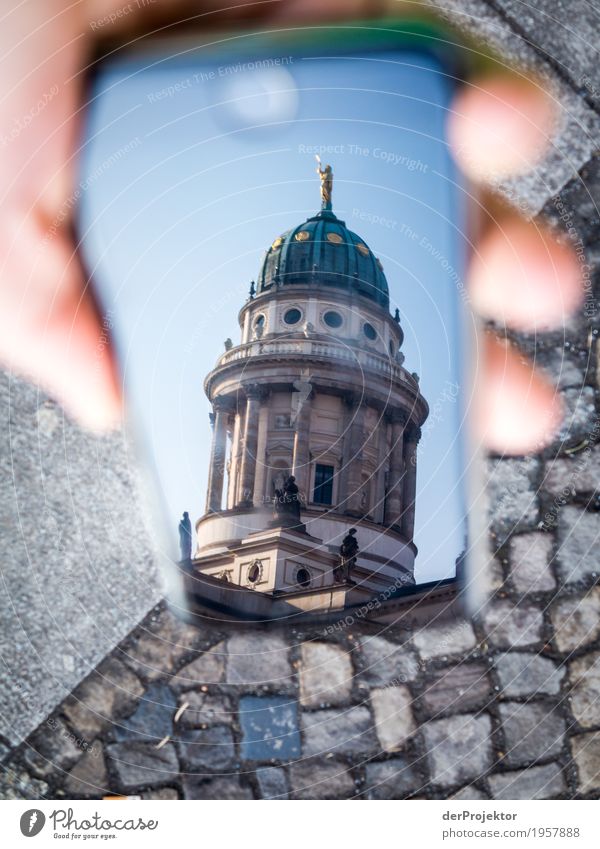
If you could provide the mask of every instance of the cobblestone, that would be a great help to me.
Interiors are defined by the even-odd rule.
[[[419,671],[419,663],[415,653],[407,644],[397,645],[382,637],[369,635],[360,638],[360,656],[362,663],[362,669],[360,673],[360,681],[369,686],[384,686],[391,683],[405,683],[413,681],[417,678]]]
[[[204,773],[225,771],[233,768],[235,764],[235,749],[233,736],[230,728],[223,726],[215,726],[205,729],[192,729],[179,732],[178,743],[182,766],[188,772]]]
[[[600,789],[600,732],[591,733],[589,732],[571,737],[570,743],[572,756],[577,766],[580,790],[583,794]]]
[[[536,766],[523,770],[493,775],[488,778],[492,795],[495,799],[502,800],[553,799],[564,793],[567,789],[563,773],[559,765],[555,763],[544,765]]]
[[[133,708],[144,689],[138,677],[126,666],[115,658],[110,658],[100,665],[64,703],[62,710],[74,729],[91,739],[110,723],[114,718]]]
[[[175,692],[179,692],[196,687],[221,683],[225,677],[226,643],[222,641],[201,654],[190,663],[183,667],[168,683]]]
[[[301,647],[300,684],[300,702],[303,707],[315,707],[336,706],[347,701],[352,691],[353,675],[352,665],[349,654],[335,645],[321,642],[303,643]]]
[[[541,610],[533,604],[522,602],[518,603],[508,601],[498,601],[487,609],[484,616],[484,624],[489,642],[499,648],[519,648],[534,645],[542,640],[543,616]]]
[[[415,793],[420,793],[422,781],[415,767],[405,757],[396,757],[383,762],[371,762],[366,765],[366,785],[363,795],[368,799],[377,800],[400,799],[405,798]]]
[[[178,727],[185,728],[199,728],[210,725],[219,724],[225,724],[230,725],[235,719],[235,714],[228,699],[220,694],[216,695],[199,691],[188,691],[179,697],[179,710],[187,705],[179,719]]]
[[[230,776],[217,778],[210,781],[200,781],[197,777],[187,776],[182,780],[184,799],[191,800],[252,800],[254,797],[250,787],[241,784],[239,778]]]
[[[558,525],[559,541],[560,545],[557,555],[558,571],[562,580],[567,583],[599,577],[600,571],[597,554],[600,525],[598,521],[598,514],[584,511],[574,506],[564,506],[559,514]]]
[[[126,793],[132,792],[145,786],[154,786],[171,782],[179,777],[179,766],[174,745],[169,742],[158,750],[153,743],[134,741],[129,742],[112,744],[106,747],[106,754],[119,783],[121,789]]]
[[[138,739],[157,743],[172,732],[173,715],[176,708],[176,700],[174,694],[167,685],[161,682],[157,682],[149,687],[141,699],[136,709],[131,716],[116,723],[111,733],[115,740],[119,742]]]
[[[290,777],[292,789],[292,798],[297,800],[308,799],[346,799],[352,797],[357,791],[352,777],[344,765],[336,762],[326,762],[303,760],[291,765],[290,770]]]
[[[548,759],[561,753],[565,728],[565,721],[557,712],[552,710],[547,704],[534,702],[525,704],[507,702],[499,705],[499,710],[506,747],[504,763],[511,766],[525,766],[540,759]]]
[[[464,621],[451,621],[426,627],[415,632],[413,640],[422,659],[426,661],[432,659],[458,654],[462,655],[475,647],[477,641],[470,622]]]
[[[482,663],[463,663],[434,672],[424,689],[422,696],[422,701],[427,713],[430,717],[437,714],[464,712],[487,702],[491,696],[491,685],[487,672],[487,666]]]
[[[416,730],[416,725],[412,710],[412,695],[406,686],[401,685],[371,690],[371,699],[377,736],[382,749],[387,752],[393,752],[400,749]]]
[[[272,799],[285,800],[289,798],[289,783],[285,772],[282,768],[272,767],[263,767],[256,770],[256,776],[260,791],[261,798],[266,799]]]
[[[567,501],[572,495],[581,494],[590,494],[600,489],[600,450],[596,448],[575,455],[571,458],[559,457],[547,463],[543,486],[554,496],[564,496]]]
[[[575,650],[595,640],[600,633],[600,587],[596,587],[583,596],[565,598],[557,602],[549,612],[554,630],[554,641],[559,651],[563,652]]]
[[[468,714],[427,722],[422,728],[433,783],[448,787],[478,778],[493,765],[493,755],[490,737],[491,731],[491,721],[488,715],[478,715]]]
[[[536,480],[540,466],[539,461],[532,456],[522,460],[507,460],[489,461],[487,487],[490,502],[491,528],[499,541],[504,541],[509,534],[519,530],[534,529],[539,515]]]
[[[509,652],[495,658],[495,666],[502,689],[502,694],[506,697],[517,697],[544,694],[554,695],[558,694],[565,675],[565,667],[560,667],[552,660],[539,655],[521,652]]]
[[[513,537],[510,544],[511,564],[511,580],[516,590],[521,593],[536,592],[552,590],[555,586],[556,582],[549,565],[552,554],[553,541],[550,535],[539,532],[520,534]]]
[[[590,728],[600,725],[600,652],[595,652],[576,659],[569,664],[569,678],[571,685],[571,710],[574,717],[583,728]]]
[[[275,696],[263,697],[245,696],[240,701],[240,722],[242,730],[242,758],[248,760],[264,761],[272,759],[286,760],[300,756],[300,738],[298,724],[298,711],[296,701],[285,696]]]
[[[228,645],[226,680],[231,684],[244,685],[251,689],[263,687],[280,690],[289,688],[292,672],[289,659],[289,648],[283,637],[270,634],[248,632],[250,633],[237,633],[230,638]]]
[[[46,778],[58,769],[66,770],[77,761],[90,745],[90,741],[80,740],[70,731],[62,720],[52,718],[45,722],[26,747],[23,757],[26,766],[39,778]]]
[[[88,796],[97,797],[108,792],[109,781],[106,769],[103,749],[99,743],[95,743],[91,751],[84,754],[70,771],[65,782],[65,790],[69,796]]]
[[[366,707],[359,706],[346,709],[323,710],[303,713],[301,723],[304,739],[303,756],[325,755],[330,752],[341,753],[348,755],[363,755],[377,752],[379,747],[371,715]]]

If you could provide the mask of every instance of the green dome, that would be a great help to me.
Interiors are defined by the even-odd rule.
[[[282,286],[301,284],[337,288],[363,295],[389,310],[389,293],[387,281],[381,264],[360,236],[348,229],[345,223],[336,217],[331,209],[322,209],[318,214],[276,238],[268,250],[261,267],[257,282],[256,293],[260,295]]]

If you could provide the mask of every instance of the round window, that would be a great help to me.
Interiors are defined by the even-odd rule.
[[[366,337],[370,340],[375,340],[377,336],[377,333],[374,327],[370,323],[366,322],[363,326],[363,330]]]
[[[304,588],[308,588],[311,583],[311,577],[310,573],[308,569],[304,567],[300,567],[297,571],[296,576],[296,581],[298,585]]]
[[[249,582],[254,584],[258,582],[261,576],[262,564],[260,560],[255,560],[249,567],[247,576]]]
[[[342,244],[344,240],[340,234],[335,232],[329,232],[326,237],[329,242],[337,245]]]
[[[293,325],[298,323],[301,319],[302,315],[299,309],[295,308],[290,308],[285,312],[284,317],[284,322],[289,325]]]
[[[342,326],[343,322],[342,316],[337,312],[331,310],[324,313],[323,320],[326,325],[331,328],[338,328]]]

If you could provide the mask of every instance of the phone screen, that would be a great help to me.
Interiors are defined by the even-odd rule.
[[[466,298],[463,283],[468,246],[466,193],[446,145],[446,123],[456,80],[438,56],[422,49],[369,49],[299,45],[254,49],[251,35],[209,51],[165,50],[104,63],[93,81],[80,176],[79,229],[82,252],[116,349],[134,433],[157,489],[155,513],[163,559],[185,593],[177,602],[202,614],[235,621],[295,621],[302,616],[332,616],[378,599],[383,605],[455,578],[468,549],[464,422],[470,391],[464,368]]]

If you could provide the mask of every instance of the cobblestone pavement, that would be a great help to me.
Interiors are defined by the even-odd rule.
[[[506,46],[505,28],[519,29],[522,37],[511,42],[514,55],[533,51],[539,61],[547,61],[546,51],[573,52],[557,72],[573,126],[564,141],[561,157],[572,147],[571,178],[557,196],[545,202],[542,214],[569,236],[592,271],[581,314],[559,333],[513,337],[555,380],[568,411],[563,429],[555,444],[533,458],[489,458],[490,532],[494,548],[494,600],[483,620],[436,624],[419,632],[357,623],[333,633],[259,631],[227,633],[208,627],[198,631],[177,622],[160,604],[67,696],[73,684],[130,630],[135,604],[118,601],[128,614],[118,628],[113,622],[80,632],[87,647],[72,669],[63,666],[70,647],[43,654],[47,630],[29,620],[1,650],[13,670],[27,667],[32,645],[49,671],[52,700],[45,703],[38,680],[25,683],[15,698],[30,722],[12,735],[13,723],[2,725],[0,797],[28,799],[133,794],[148,798],[554,798],[600,798],[600,561],[597,553],[600,530],[600,459],[598,407],[598,316],[600,157],[590,156],[599,108],[597,58],[588,46],[587,53],[557,44],[546,15],[558,14],[543,0],[534,14],[523,16],[520,3],[447,0],[444,5],[466,17],[485,13],[490,36]],[[568,7],[583,7],[579,40],[594,44],[589,5],[577,2]],[[19,746],[41,704],[55,704],[61,702]],[[540,186],[524,183],[522,194],[536,211],[542,206]],[[54,557],[51,529],[43,532],[45,565]],[[135,580],[143,580],[143,564],[129,555],[122,563],[136,562]],[[82,504],[94,488],[79,480]],[[155,584],[148,580],[145,609],[152,603]],[[84,608],[86,601],[76,586],[70,597]],[[103,557],[99,541],[88,561]],[[41,400],[40,409],[53,411],[51,403]],[[52,415],[43,413],[42,429]],[[68,632],[71,647],[78,635]]]

